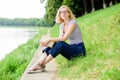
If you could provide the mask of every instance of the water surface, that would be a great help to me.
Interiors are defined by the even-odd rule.
[[[7,27],[0,27],[0,60],[5,57],[5,55],[9,53],[20,45],[25,43],[36,34],[37,34],[37,29],[29,28],[30,27],[26,28],[22,28],[10,27],[5,28]]]

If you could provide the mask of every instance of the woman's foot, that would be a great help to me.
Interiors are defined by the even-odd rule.
[[[41,65],[37,64],[35,65],[28,70],[27,73],[30,74],[42,72],[46,71],[45,70],[45,65]]]

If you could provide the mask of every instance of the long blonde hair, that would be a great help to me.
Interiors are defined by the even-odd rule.
[[[64,22],[62,18],[60,16],[60,11],[62,8],[66,8],[68,11],[70,15],[69,17],[70,21],[71,19],[75,19],[75,17],[69,7],[65,5],[62,5],[58,10],[56,16],[56,21],[55,19],[56,23],[60,23]]]

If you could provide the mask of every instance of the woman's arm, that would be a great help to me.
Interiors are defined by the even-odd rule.
[[[62,36],[62,32],[60,32],[60,36],[57,38],[50,38],[46,40],[45,39],[42,43],[41,41],[41,46],[47,46],[48,43],[52,42],[65,41],[68,39],[71,34],[75,29],[76,25],[75,24],[71,24],[70,26],[66,31],[64,35],[65,36]]]

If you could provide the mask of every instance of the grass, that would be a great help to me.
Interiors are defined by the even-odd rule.
[[[20,80],[21,77],[24,71],[29,63],[35,52],[38,47],[39,43],[39,39],[40,39],[42,35],[46,33],[48,29],[46,28],[40,27],[39,29],[39,33],[32,38],[34,39],[31,39],[25,44],[20,45],[20,46],[9,54],[2,60],[0,62],[0,80]]]
[[[87,56],[85,57],[80,57],[76,58],[71,61],[69,61],[62,57],[61,55],[57,57],[56,61],[58,65],[58,72],[57,76],[61,78],[61,80],[120,80],[120,41],[120,4],[118,4],[102,10],[99,10],[78,18],[76,19],[80,26],[82,32],[83,38],[86,48],[87,52]],[[57,37],[59,33],[59,29],[58,25],[56,25],[51,29],[51,33],[52,37]]]
[[[58,72],[57,76],[61,78],[61,80],[120,80],[120,35],[120,8],[119,10],[120,4],[118,4],[116,5],[106,9],[97,11],[86,15],[76,19],[80,26],[82,32],[83,38],[86,48],[87,52],[87,56],[85,57],[80,57],[76,58],[71,61],[66,60],[65,58],[59,55],[56,60],[56,61],[58,65]],[[40,28],[39,34],[35,36],[34,37],[34,38],[29,40],[27,43],[20,46],[4,58],[6,59],[1,60],[0,63],[0,80],[19,80],[25,69],[31,59],[39,44],[39,40],[41,36],[47,32],[46,28]],[[57,24],[52,28],[51,29],[51,36],[53,37],[57,37],[59,33],[59,28]]]

